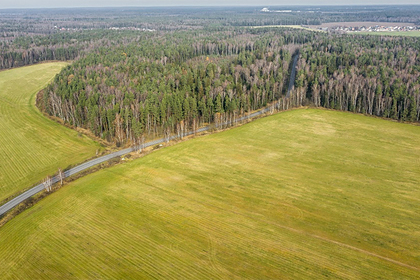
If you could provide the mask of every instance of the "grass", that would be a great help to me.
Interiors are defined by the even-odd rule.
[[[420,37],[420,31],[382,31],[378,32],[350,32],[348,33],[355,34],[365,35],[390,36],[401,36],[416,37]]]
[[[418,279],[420,272],[420,155],[420,127],[342,112],[310,109],[290,111],[264,118],[238,128],[184,142],[155,152],[145,157],[103,170],[75,181],[15,218],[0,229],[0,269],[3,278],[20,279],[139,279],[143,278],[186,279]]]
[[[305,30],[319,32],[324,32],[324,31],[311,28],[306,27],[299,25],[264,25],[260,26],[251,26],[250,28],[284,28],[302,29]]]
[[[49,174],[55,173],[60,168],[64,168],[71,164],[77,163],[95,155],[95,151],[99,148],[96,143],[84,136],[78,136],[78,133],[44,117],[35,106],[36,93],[40,90],[67,64],[62,62],[54,62],[19,68],[0,72],[0,202],[9,197],[41,180]]]

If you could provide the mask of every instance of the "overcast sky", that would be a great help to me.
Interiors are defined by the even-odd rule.
[[[284,0],[209,0],[137,0],[62,0],[0,0],[0,9],[5,8],[42,8],[49,7],[53,8],[60,7],[98,7],[121,6],[204,6],[259,6],[304,5],[368,5],[375,4],[379,5],[388,4],[420,4],[420,0],[350,0],[295,0],[297,1]]]

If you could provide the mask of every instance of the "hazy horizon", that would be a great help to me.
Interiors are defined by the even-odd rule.
[[[41,0],[35,2],[27,0],[1,0],[0,10],[1,9],[43,8],[73,8],[126,7],[172,7],[176,6],[191,7],[221,7],[246,6],[255,7],[286,6],[290,7],[293,6],[362,6],[377,5],[381,6],[390,5],[420,5],[417,0],[408,0],[397,3],[395,0],[369,0],[371,1],[356,0],[350,5],[348,1],[344,0],[330,1],[332,0],[322,0],[318,1],[308,0],[299,1],[290,6],[290,1],[277,1],[269,0],[262,3],[256,3],[255,1],[247,0],[232,0],[230,1],[216,0],[209,3],[208,1],[184,0],[171,1],[169,0],[162,0],[151,3],[150,1],[140,0],[125,0],[121,1],[109,0],[85,0],[87,1],[79,0],[68,1],[70,0],[57,1]]]

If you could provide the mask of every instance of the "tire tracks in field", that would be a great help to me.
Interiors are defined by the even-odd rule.
[[[264,222],[288,231],[303,235],[316,239],[361,253],[373,257],[392,263],[396,265],[410,269],[414,271],[420,272],[420,268],[395,260],[391,258],[380,255],[373,252],[356,247],[345,243],[324,237],[301,230],[276,223],[274,223],[264,220]],[[189,197],[149,184],[145,184],[149,186],[171,194],[183,197],[185,199],[191,200],[202,205],[220,209],[238,215],[248,218],[253,218],[249,215],[232,210],[231,210],[209,203],[205,203],[201,201],[192,199]],[[209,234],[209,257],[212,267],[216,272],[223,273],[217,263],[216,253],[214,243],[214,241]],[[299,54],[297,53],[293,58],[292,72],[291,73],[286,98],[290,98],[290,93],[293,88],[296,71],[296,66]],[[125,177],[133,181],[139,181],[137,180],[117,173],[116,175]],[[253,116],[251,115],[248,117],[243,117],[240,119],[246,119]],[[264,109],[259,112],[267,112],[268,110]],[[205,128],[200,128],[201,131],[208,130]],[[303,213],[299,213],[299,209],[297,209],[299,217]],[[161,143],[157,141],[153,144]],[[254,114],[256,116],[261,114]],[[265,216],[259,214],[263,217]],[[80,165],[87,164],[85,163]],[[116,153],[122,152],[120,151]],[[256,213],[249,213],[252,214]]]
[[[65,178],[98,164],[107,161],[112,158],[126,154],[135,150],[132,146],[131,148],[124,149],[98,158],[95,158],[87,162],[82,163],[65,172]],[[34,195],[44,190],[42,183],[24,192],[8,201],[2,205],[0,205],[0,217],[7,212]],[[286,93],[286,99],[288,99],[293,88],[296,72],[296,66],[299,55],[299,51],[292,57],[292,70],[289,81],[289,86]],[[274,109],[275,105],[270,105],[260,110],[241,117],[234,121],[233,125],[239,122],[259,116],[269,112]],[[158,144],[166,142],[164,138],[160,139],[157,139],[144,144],[144,147],[149,147]],[[199,128],[195,132],[191,131],[185,134],[184,136],[188,136],[197,133],[203,132],[209,130],[212,126],[208,126]],[[20,172],[27,167],[27,163],[24,163],[26,167],[17,166]],[[52,176],[53,183],[58,182],[58,176]],[[222,125],[232,125],[232,122],[222,123]],[[170,140],[176,139],[176,136],[171,136]],[[37,157],[38,161],[44,159],[41,157]],[[32,158],[35,155],[31,154]],[[38,90],[41,90],[41,86]]]
[[[208,255],[211,266],[218,275],[220,279],[230,279],[226,274],[227,271],[223,271],[223,270],[218,263],[216,253],[215,242],[211,234],[209,233],[208,232],[209,250]]]
[[[278,224],[272,223],[274,225],[283,229],[311,237],[325,242],[337,245],[341,247],[347,248],[373,257],[378,258],[385,261],[390,262],[396,265],[400,266],[416,271],[420,272],[420,268],[401,262],[381,255],[372,252],[344,243],[331,239],[314,234],[306,232],[305,231],[290,227]]]
[[[108,171],[116,175],[114,176],[120,176],[125,178],[131,181],[135,181],[148,186],[155,189],[177,196],[204,206],[214,208],[247,218],[258,220],[262,222],[288,231],[293,232],[326,242],[332,244],[355,251],[373,257],[392,263],[396,265],[410,269],[414,271],[420,272],[420,268],[395,260],[391,258],[380,255],[370,251],[366,250],[338,241],[311,233],[291,227],[272,222],[267,221],[262,214],[257,214],[253,212],[249,212],[248,211],[249,215],[230,209],[221,207],[210,203],[206,203],[198,199],[193,199],[187,196],[165,188],[156,186],[139,180],[135,178],[108,170]],[[258,216],[259,220],[254,216]],[[210,245],[214,247],[214,243]],[[211,260],[212,266],[213,268],[213,263]]]

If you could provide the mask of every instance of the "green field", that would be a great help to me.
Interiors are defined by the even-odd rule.
[[[75,164],[95,155],[98,145],[86,137],[79,137],[78,133],[44,117],[35,106],[35,94],[40,90],[67,64],[62,62],[60,63],[47,63],[0,72],[0,201],[5,199],[43,179],[48,174],[55,173],[59,167],[64,168],[71,164]]]
[[[311,109],[303,109],[279,113],[231,130],[198,138],[156,151],[149,155],[81,178],[49,196],[33,207],[20,214],[0,229],[0,269],[3,279],[139,279],[143,278],[178,279],[418,279],[420,274],[420,127],[342,112]]]
[[[250,28],[284,28],[301,29],[311,31],[320,32],[324,32],[324,31],[316,29],[306,27],[299,25],[264,25],[260,26],[251,26]]]
[[[385,32],[387,31],[383,31],[379,32],[348,32],[351,34],[370,35],[392,36],[401,36],[416,37],[420,37],[420,31],[393,31]]]

